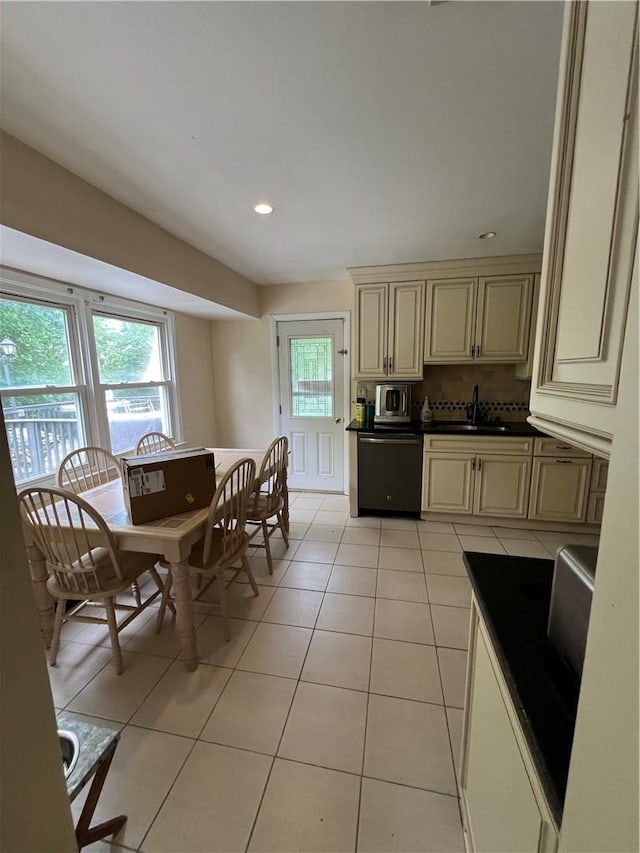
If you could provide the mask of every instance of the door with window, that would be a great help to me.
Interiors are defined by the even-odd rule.
[[[280,395],[279,407],[280,433],[288,436],[291,453],[288,470],[288,480],[290,488],[344,492],[344,406],[345,374],[348,364],[344,341],[344,319],[320,320],[283,321],[277,322],[278,359]]]

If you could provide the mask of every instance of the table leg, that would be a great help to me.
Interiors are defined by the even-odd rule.
[[[173,586],[176,611],[176,626],[185,667],[189,671],[195,671],[198,667],[198,662],[195,632],[195,626],[193,604],[188,565],[186,559],[178,562],[170,562],[173,581]]]
[[[45,648],[50,648],[52,640],[55,612],[53,599],[48,592],[46,584],[48,576],[45,559],[39,548],[34,543],[26,545],[26,550],[33,587],[34,595],[41,633]]]
[[[117,741],[100,763],[94,776],[88,796],[86,800],[76,828],[76,838],[79,849],[107,836],[117,833],[127,820],[127,815],[121,815],[94,826],[90,826],[98,800],[114,755]]]

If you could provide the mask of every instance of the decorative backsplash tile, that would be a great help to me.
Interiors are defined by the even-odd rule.
[[[498,419],[502,421],[519,422],[525,421],[529,414],[529,403],[518,401],[491,401],[485,402],[481,400],[479,405],[481,410],[492,420]],[[450,400],[430,400],[430,407],[436,420],[465,420],[467,416],[467,406],[471,404],[471,400],[454,401]],[[416,420],[420,418],[423,399],[412,399],[412,418]]]

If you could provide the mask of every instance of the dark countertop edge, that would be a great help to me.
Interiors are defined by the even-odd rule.
[[[383,424],[370,424],[366,425],[358,424],[354,418],[345,428],[346,431],[357,432],[394,434],[400,432],[417,434],[460,435],[471,438],[478,436],[485,437],[489,436],[503,438],[528,436],[539,437],[549,437],[526,422],[502,422],[502,425],[509,426],[509,431],[496,433],[490,429],[485,431],[481,429],[470,432],[464,430],[456,431],[448,430],[444,432],[440,431],[437,426],[431,426],[423,424],[419,421],[412,421],[407,423],[395,425]],[[451,423],[446,421],[435,422],[438,423]]]
[[[552,780],[541,748],[531,728],[531,724],[501,642],[486,604],[482,590],[475,577],[473,568],[468,558],[480,557],[484,558],[488,555],[474,552],[463,552],[463,557],[482,619],[488,633],[510,696],[511,701],[514,707],[526,742],[528,747],[542,788],[558,830],[561,826],[564,804]],[[513,559],[527,562],[538,558],[522,557]],[[553,560],[542,561],[553,565]]]

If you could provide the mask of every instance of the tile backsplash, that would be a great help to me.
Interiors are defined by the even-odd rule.
[[[480,407],[492,418],[498,418],[503,421],[524,421],[529,414],[530,382],[515,377],[515,365],[496,364],[492,365],[463,364],[459,365],[425,365],[422,381],[412,383],[412,416],[418,419],[425,396],[429,397],[431,407],[437,420],[457,420],[466,418],[466,407],[471,401],[474,384],[478,384]],[[356,394],[372,401],[375,397],[375,382],[356,382]]]

